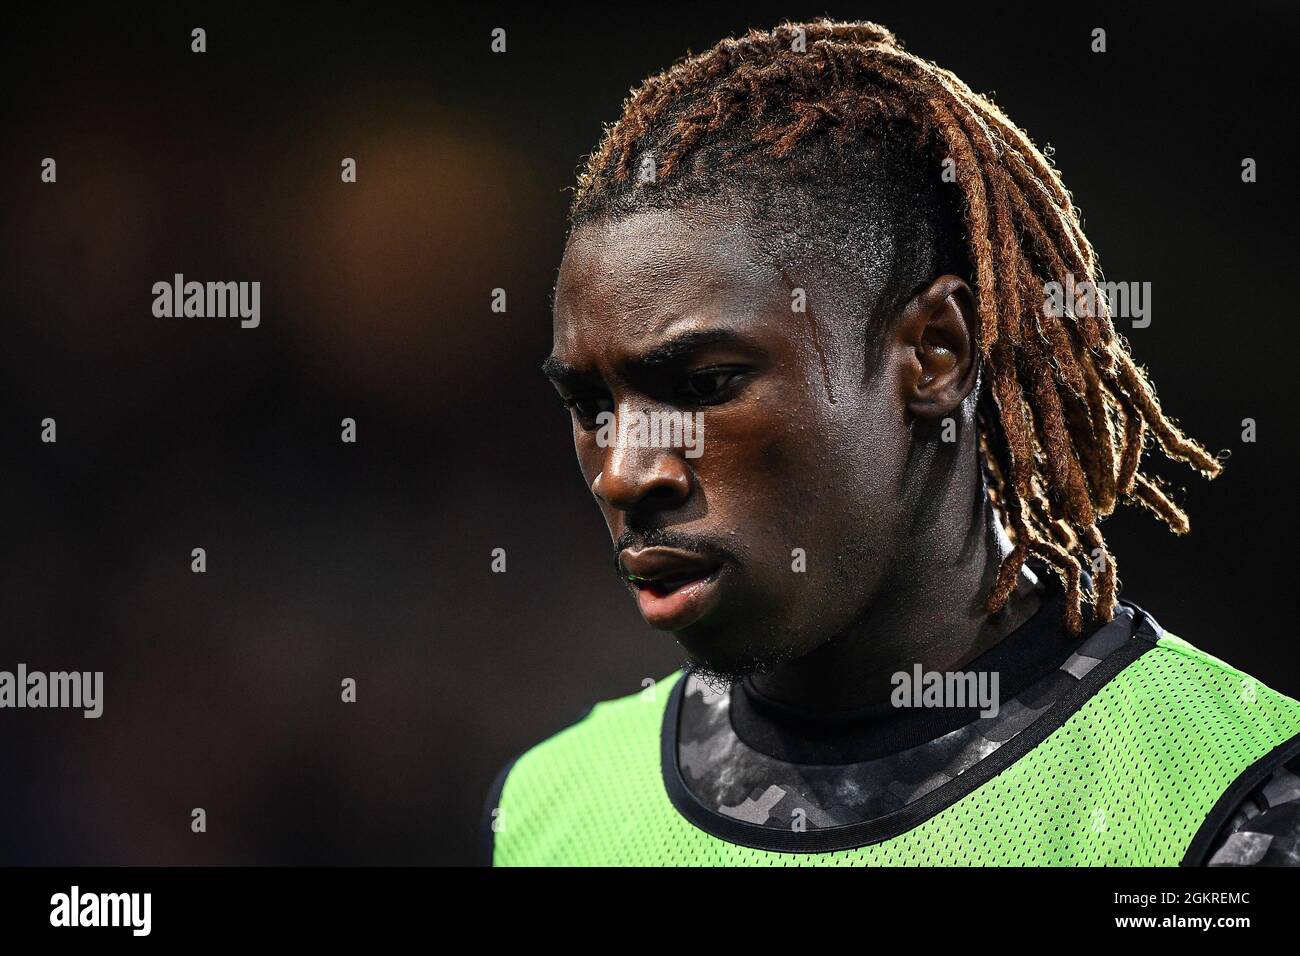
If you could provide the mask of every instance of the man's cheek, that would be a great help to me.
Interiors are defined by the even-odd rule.
[[[587,434],[583,433],[575,437],[575,448],[580,472],[586,485],[590,489],[603,466],[604,455],[602,451],[591,442],[587,440]]]
[[[711,432],[706,432],[705,458],[712,457],[731,473],[753,477],[766,476],[788,476],[805,452],[812,448],[807,432],[799,427],[799,423],[786,416],[758,416],[740,421],[727,421],[725,428],[720,425]]]
[[[787,465],[789,457],[782,443],[778,441],[768,441],[763,444],[759,452],[759,465],[765,473],[776,475],[783,473]]]

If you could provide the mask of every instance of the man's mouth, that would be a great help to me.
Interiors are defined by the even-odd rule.
[[[663,597],[693,581],[699,580],[708,575],[700,574],[691,574],[655,580],[645,579],[629,576],[628,580],[636,589],[647,590],[659,597]]]
[[[693,624],[712,608],[717,599],[718,584],[722,569],[720,562],[700,554],[673,548],[653,547],[637,551],[625,550],[620,555],[619,565],[625,578],[634,590],[640,611],[647,622],[660,629],[678,630]]]

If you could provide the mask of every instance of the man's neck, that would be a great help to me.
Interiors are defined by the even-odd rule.
[[[887,703],[893,687],[892,676],[920,665],[924,671],[956,671],[1004,638],[1035,614],[1041,602],[1042,585],[1026,567],[1003,611],[990,616],[983,607],[1002,560],[1012,547],[985,497],[973,522],[967,513],[969,533],[959,548],[924,540],[898,562],[873,601],[849,629],[808,654],[751,678],[754,687],[768,699],[814,714],[875,710]]]

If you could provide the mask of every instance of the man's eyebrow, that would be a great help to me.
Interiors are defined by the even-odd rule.
[[[587,377],[575,367],[559,359],[553,355],[549,355],[542,364],[541,372],[553,381],[563,383],[583,379]]]
[[[689,331],[674,336],[656,345],[642,354],[631,360],[629,364],[644,368],[654,368],[670,364],[698,349],[712,344],[729,343],[749,346],[749,342],[743,335],[730,329],[717,329]],[[592,376],[551,354],[542,364],[541,371],[551,380],[560,383],[568,383],[589,380]]]
[[[634,364],[645,367],[654,367],[669,364],[699,348],[709,345],[721,343],[748,344],[745,338],[732,329],[717,329],[690,331],[679,334],[653,347],[636,359]]]

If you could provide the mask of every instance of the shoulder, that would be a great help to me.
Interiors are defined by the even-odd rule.
[[[1177,636],[1165,631],[1147,656],[1148,685],[1159,690],[1163,706],[1182,727],[1180,757],[1187,775],[1214,776],[1226,766],[1232,769],[1217,789],[1217,797],[1187,850],[1183,865],[1300,865],[1300,702]]]
[[[1141,659],[1130,680],[1132,693],[1157,695],[1165,698],[1165,702],[1200,715],[1207,720],[1219,719],[1258,725],[1263,730],[1274,731],[1281,725],[1289,725],[1300,718],[1300,701],[1275,690],[1262,680],[1209,653],[1180,636],[1157,626],[1151,648]]]
[[[484,810],[485,862],[492,863],[503,834],[532,830],[543,822],[599,808],[590,806],[619,786],[644,779],[651,763],[658,774],[660,731],[666,703],[681,674],[679,670],[658,681],[649,681],[638,691],[622,697],[597,702],[571,724],[518,755],[501,770],[488,793]]]
[[[543,765],[558,767],[576,762],[580,771],[584,762],[609,750],[620,750],[629,743],[644,742],[648,734],[653,741],[658,741],[661,719],[667,698],[681,675],[680,670],[658,681],[648,680],[640,690],[622,697],[600,701],[591,706],[577,721],[526,751],[515,762],[509,776],[531,772]]]

